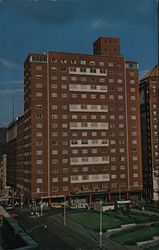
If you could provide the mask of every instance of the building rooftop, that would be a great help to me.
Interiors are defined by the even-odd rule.
[[[144,75],[141,79],[142,80],[147,79],[145,78],[155,77],[159,77],[159,65],[156,65],[156,66]]]

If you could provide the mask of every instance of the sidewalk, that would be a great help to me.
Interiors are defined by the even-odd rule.
[[[81,237],[86,238],[91,241],[95,243],[95,245],[99,247],[99,233],[97,233],[81,225],[70,220],[66,218],[66,225],[65,227],[69,230],[73,231],[75,233],[79,234]],[[113,241],[107,238],[107,234],[105,233],[103,233],[102,242],[102,247],[103,249],[112,250],[124,250],[129,248],[125,248],[127,247],[122,246],[116,242]],[[52,215],[51,218],[59,224],[63,225],[63,215],[59,214],[55,215]],[[134,248],[137,249],[142,249],[140,248]]]
[[[151,216],[152,215],[157,215],[155,216],[159,217],[159,213],[154,211],[142,210],[136,209],[132,209],[130,210],[136,212],[140,213],[147,214]]]

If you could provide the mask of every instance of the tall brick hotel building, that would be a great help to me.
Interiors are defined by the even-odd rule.
[[[24,183],[18,186],[24,192],[24,196],[33,199],[50,198],[54,199],[65,195],[68,197],[85,197],[91,200],[101,197],[106,200],[114,199],[118,199],[119,195],[124,199],[140,197],[142,189],[141,142],[140,139],[140,115],[139,94],[138,63],[131,61],[125,61],[124,57],[120,55],[120,46],[118,38],[101,37],[93,43],[93,55],[56,52],[50,52],[39,54],[29,54],[25,62],[24,69],[24,158],[24,163],[17,166],[24,170]]]

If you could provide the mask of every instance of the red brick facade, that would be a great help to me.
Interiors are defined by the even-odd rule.
[[[40,54],[30,54],[25,61],[24,78],[25,85],[24,88],[24,159],[24,190],[25,196],[35,199],[43,197],[59,197],[65,195],[76,194],[102,194],[107,196],[110,192],[113,196],[118,196],[119,191],[125,199],[129,193],[130,197],[135,197],[142,192],[142,179],[140,129],[140,121],[138,75],[138,66],[136,62],[129,61],[125,61],[124,57],[120,55],[120,50],[119,39],[113,38],[100,37],[94,44],[94,55],[51,52]]]

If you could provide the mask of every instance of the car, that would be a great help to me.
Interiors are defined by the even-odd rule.
[[[62,208],[62,204],[57,203],[53,203],[52,205],[51,203],[51,208],[56,208],[57,209]]]
[[[78,208],[77,204],[74,204],[70,205],[70,210],[78,209]]]
[[[14,207],[10,204],[4,208],[7,210],[12,210],[13,208]]]
[[[29,212],[30,217],[31,216],[35,216],[40,214],[40,210],[33,210]]]

